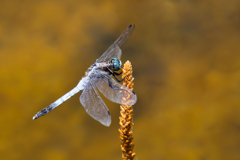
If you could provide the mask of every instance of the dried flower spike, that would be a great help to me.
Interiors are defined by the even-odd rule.
[[[134,146],[133,141],[132,129],[134,124],[132,122],[133,110],[132,105],[128,106],[126,105],[128,100],[129,100],[128,97],[122,100],[122,104],[120,107],[121,111],[120,112],[120,118],[119,116],[120,122],[119,121],[120,126],[120,130],[119,128],[121,142],[122,158],[125,160],[133,160],[135,156],[135,154],[133,151]],[[130,61],[127,61],[124,65],[123,69],[122,70],[122,78],[124,78],[123,85],[128,87],[129,89],[133,90],[133,85],[134,85],[133,81],[134,79],[132,76],[132,67]]]

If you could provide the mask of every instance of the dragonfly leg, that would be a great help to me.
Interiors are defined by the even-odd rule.
[[[114,72],[113,73],[118,76],[122,74],[124,72],[121,71],[120,73]]]
[[[112,74],[114,77],[118,82],[122,82],[125,78],[125,76],[123,79],[119,80],[116,76],[115,74]]]
[[[107,66],[108,71],[112,74],[114,74],[114,71],[112,70],[108,67]]]
[[[115,76],[118,75],[122,74],[122,72],[118,73],[113,71],[108,67],[107,68],[108,70],[114,77],[118,82],[122,82],[124,79],[124,78],[120,80]]]
[[[135,96],[135,92],[131,90],[128,90],[120,88],[114,88],[112,83],[110,79],[108,79],[108,83],[109,87],[113,89],[114,90],[120,90],[128,92],[129,94],[133,93]]]
[[[112,83],[110,79],[108,79],[108,83],[109,87],[113,89],[114,90],[124,90],[119,88],[114,88]]]
[[[115,76],[118,75],[122,74],[122,72],[120,73],[113,72],[112,74],[114,77],[118,82],[122,82],[127,76],[129,76],[130,73],[120,80]]]
[[[117,75],[118,76],[122,74],[122,71],[119,73],[112,71],[108,66],[107,68],[108,70],[114,77],[118,82],[122,82],[130,73],[120,80],[115,76]]]

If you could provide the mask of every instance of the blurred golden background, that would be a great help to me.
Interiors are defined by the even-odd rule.
[[[169,160],[240,160],[240,109],[239,105],[240,97],[240,0],[234,0],[165,0],[161,1],[153,0],[144,1],[140,0],[102,1],[92,0],[88,1],[38,0],[34,1],[26,0],[1,0],[0,5],[0,118],[0,160],[24,160],[28,159],[43,160],[68,160],[73,159],[96,160],[106,160],[121,159],[120,141],[118,129],[119,105],[104,99],[112,115],[112,123],[110,127],[105,127],[90,117],[79,102],[79,93],[45,116],[37,120],[32,120],[33,115],[56,100],[76,86],[86,70],[114,41],[132,22],[136,25],[135,31],[127,42],[122,48],[122,63],[129,59],[133,66],[133,75],[135,79],[135,91],[138,97],[138,101],[134,106],[134,127],[133,131],[136,155],[136,159]]]

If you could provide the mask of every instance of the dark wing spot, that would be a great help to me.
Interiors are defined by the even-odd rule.
[[[133,91],[132,92],[135,96],[135,92]]]
[[[113,90],[114,89],[112,83],[110,79],[108,79],[109,88],[110,86]]]
[[[108,110],[108,115],[110,115],[110,112]]]

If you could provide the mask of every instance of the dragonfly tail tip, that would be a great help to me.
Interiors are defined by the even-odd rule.
[[[32,118],[34,120],[38,118],[36,115]]]

